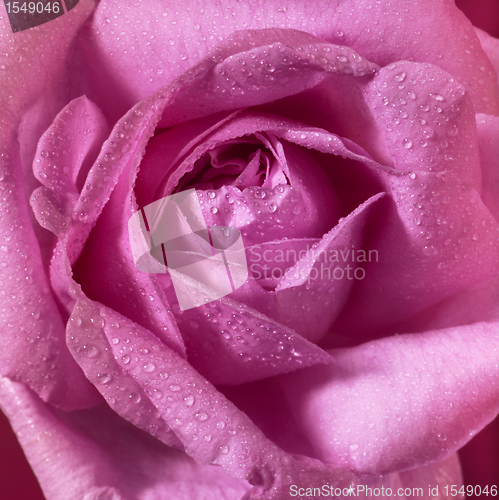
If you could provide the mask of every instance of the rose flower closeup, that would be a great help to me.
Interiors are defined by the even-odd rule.
[[[10,421],[47,500],[270,499],[333,497],[463,498],[480,492],[467,490],[457,452],[498,415],[499,404],[499,42],[472,24],[451,0],[219,1],[200,2],[82,0],[68,12],[40,26],[12,33],[5,6],[1,10],[0,292],[3,347],[0,357],[0,407]],[[492,453],[476,457],[476,462],[499,463]],[[498,489],[489,483],[487,496]]]

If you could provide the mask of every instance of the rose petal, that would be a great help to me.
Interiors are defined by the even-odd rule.
[[[18,436],[29,460],[39,480],[46,498],[56,500],[105,498],[111,500],[151,500],[161,498],[180,500],[194,496],[209,500],[240,498],[250,487],[245,481],[234,479],[217,467],[201,466],[179,451],[168,448],[120,418],[104,404],[90,410],[63,413],[43,404],[34,394],[21,384],[2,378],[0,382],[0,401]]]
[[[318,342],[331,327],[347,300],[354,281],[364,279],[363,262],[371,259],[371,255],[364,251],[362,261],[357,261],[359,251],[362,247],[362,239],[367,221],[377,203],[384,195],[380,194],[368,200],[337,225],[298,262],[286,274],[279,284],[274,294],[278,309],[281,313],[281,321],[286,325],[293,328],[299,333],[312,342]],[[321,300],[316,300],[320,294]]]
[[[315,86],[331,75],[338,75],[352,81],[363,77],[373,75],[378,66],[359,55],[349,47],[324,43],[305,33],[288,30],[270,30],[261,32],[242,32],[235,34],[207,55],[203,61],[179,78],[177,84],[180,88],[159,126],[165,127],[191,119],[208,115],[218,111],[248,107],[270,102],[299,93]]]
[[[452,296],[419,313],[405,321],[393,327],[388,329],[386,333],[393,334],[398,331],[402,331],[410,333],[453,327],[484,321],[492,322],[499,319],[499,274],[491,277]]]
[[[498,159],[499,149],[498,145],[499,129],[499,120],[494,117],[480,114],[476,116],[477,122],[480,157],[480,162],[482,169],[482,199],[485,204],[497,221],[499,221],[499,163]]]
[[[103,495],[114,500],[128,500],[131,495],[139,500],[151,500],[165,496],[174,500],[182,500],[194,494],[206,500],[239,498],[250,487],[244,480],[230,478],[220,467],[200,466],[180,452],[166,448],[118,417],[103,404],[91,410],[62,413],[43,405],[36,396],[20,384],[1,378],[0,385],[0,399],[3,410],[7,413],[43,488],[46,498],[53,500],[72,498],[88,499]],[[362,488],[366,486],[373,488],[383,486],[393,488],[418,487],[422,484],[442,487],[450,483],[460,485],[459,466],[454,456],[447,461],[404,473],[395,474],[379,479],[365,477],[352,482],[355,493],[361,484],[358,496],[362,498]],[[310,466],[317,463],[309,459],[296,462],[303,470],[296,470],[291,478],[269,490],[264,487],[253,488],[245,498],[251,500],[284,498],[289,495],[291,484],[302,487],[348,487],[348,482],[336,480],[326,468],[322,477]],[[285,467],[289,467],[289,462],[284,461]],[[423,494],[422,499],[431,498]]]
[[[186,343],[189,360],[193,367],[214,384],[234,385],[261,379],[319,363],[329,363],[333,360],[321,349],[306,340],[289,328],[245,304],[225,297],[216,302],[178,313],[176,317]],[[251,281],[243,286],[249,289],[248,294],[252,296],[252,302],[268,301],[269,296],[259,296],[263,291]],[[271,299],[272,304],[269,309],[273,312],[280,307]]]
[[[111,259],[113,265],[97,268],[105,269],[111,273],[111,278],[122,277],[125,284],[127,279],[133,280],[129,275],[130,268],[136,273],[129,247],[128,234],[116,233],[116,219],[109,222],[106,217],[115,217],[117,212],[123,221],[121,228],[127,228],[127,222],[130,215],[129,183],[127,175],[123,175],[123,170],[128,169],[135,173],[140,162],[147,140],[153,133],[156,122],[162,109],[158,110],[158,102],[164,106],[165,96],[154,96],[149,100],[139,104],[119,121],[114,128],[110,138],[105,143],[97,159],[86,177],[82,192],[78,199],[62,207],[55,205],[53,190],[56,186],[47,181],[49,188],[43,188],[37,191],[32,199],[33,208],[39,221],[58,235],[59,239],[51,266],[51,275],[53,287],[70,312],[74,305],[74,298],[68,293],[71,273],[70,264],[74,264],[85,246],[85,252],[82,261],[88,263],[88,254],[92,248],[92,239],[85,245],[94,225],[99,222],[95,232],[104,231],[102,239],[104,247],[97,250],[95,259],[88,264],[88,276],[91,277],[101,259]],[[146,324],[157,332],[163,340],[182,352],[182,341],[170,314],[163,307],[153,317],[146,315]],[[150,296],[157,295],[153,289],[148,276],[143,275],[140,282],[134,281],[132,289],[137,292],[133,295],[128,288],[126,298],[131,299],[136,311],[138,308],[137,296],[150,302]],[[78,156],[80,149],[77,135],[71,137],[67,146],[73,155]],[[121,263],[116,261],[116,253],[108,253],[106,244],[111,252],[117,243],[123,255]],[[116,199],[115,203],[108,203],[112,193]],[[57,152],[47,150],[49,157]],[[100,216],[105,206],[107,215]],[[126,301],[122,301],[121,306],[127,306]],[[103,289],[95,287],[99,292]],[[113,237],[119,241],[112,241]],[[107,225],[101,221],[107,221]],[[140,293],[141,287],[144,293]]]
[[[455,81],[453,77],[436,66],[402,61],[382,68],[366,89],[366,100],[384,132],[385,139],[395,168],[402,171],[424,170],[433,171],[447,170],[454,173],[463,183],[470,182],[480,193],[481,183],[476,127],[472,102],[464,87]]]
[[[375,235],[370,242],[371,248],[378,251],[379,261],[366,264],[366,279],[358,283],[334,329],[341,334],[356,335],[356,343],[380,336],[385,328],[407,319],[417,313],[497,273],[499,266],[499,226],[473,189],[463,184],[450,173],[414,172],[409,174],[395,175],[385,173],[393,202],[372,229]],[[400,294],[402,288],[406,293]]]
[[[202,8],[188,4],[181,10],[176,3],[159,3],[155,0],[145,0],[139,5],[124,5],[109,1],[100,2],[92,28],[96,51],[106,60],[106,73],[116,80],[127,74],[128,107],[170,82],[198,62],[221,40],[227,39],[234,31],[276,28],[300,30],[310,33],[327,42],[350,46],[369,59],[381,65],[401,60],[424,61],[438,65],[458,79],[470,92],[477,110],[481,112],[498,113],[498,90],[495,72],[483,51],[470,23],[452,2],[436,3],[430,0],[415,3],[408,0],[393,6],[386,2],[349,0],[340,4],[323,1],[310,2],[300,1],[284,7],[279,4],[260,5],[252,1],[238,2],[236,10],[231,2],[206,2]],[[134,19],[134,30],[130,29],[129,20]],[[151,29],[155,34],[154,41],[150,40]]]
[[[102,144],[108,135],[108,126],[100,110],[84,96],[70,102],[57,116],[51,125],[39,140],[34,160],[33,172],[35,176],[44,187],[36,189],[31,196],[31,204],[35,214],[39,214],[38,223],[55,234],[60,234],[66,230],[67,220],[71,215],[82,188],[82,183],[98,153]],[[51,201],[51,207],[47,205],[47,200]]]
[[[420,466],[445,458],[458,449],[498,414],[497,352],[499,344],[498,323],[479,323],[469,326],[389,337],[354,348],[330,351],[335,358],[335,364],[314,367],[281,377],[288,402],[318,456],[329,463],[366,473],[379,474]]]
[[[35,181],[29,170],[34,150],[33,138],[45,128],[66,98],[65,88],[68,78],[65,62],[71,53],[71,41],[92,10],[92,2],[84,2],[80,9],[60,20],[54,20],[52,24],[12,36],[6,15],[2,15],[1,51],[3,55],[0,100],[0,144],[0,191],[2,210],[2,220],[0,224],[0,235],[3,245],[0,279],[5,293],[1,301],[3,314],[0,322],[4,333],[4,347],[0,361],[1,375],[23,382],[33,389],[44,400],[66,409],[87,407],[96,403],[95,392],[65,348],[64,339],[64,325],[56,304],[51,294],[44,266],[53,240],[34,230],[26,198],[26,190],[32,189]],[[42,58],[46,64],[38,64]]]
[[[135,210],[131,208],[130,183],[128,174],[121,176],[101,214],[74,268],[74,277],[81,285],[86,293],[95,300],[99,300],[153,332],[164,342],[181,355],[185,355],[185,347],[164,292],[157,284],[155,275],[137,271],[130,248],[130,240],[128,232],[128,221]],[[114,289],[113,294],[108,291],[111,283]]]
[[[339,471],[311,458],[288,455],[267,439],[249,419],[226,399],[185,361],[149,332],[109,308],[90,301],[75,288],[75,292],[80,297],[77,306],[85,313],[81,320],[72,322],[67,345],[88,376],[109,371],[113,355],[121,374],[133,379],[129,388],[138,383],[143,392],[124,394],[116,385],[108,394],[115,393],[115,399],[128,397],[129,405],[117,405],[114,410],[125,411],[125,416],[135,413],[139,419],[153,423],[151,419],[150,402],[156,407],[160,416],[182,442],[188,454],[201,464],[219,464],[233,477],[246,479],[255,486],[255,495],[250,494],[247,498],[275,498],[289,491],[290,484],[311,482],[322,484],[330,480],[348,486],[353,479],[351,473]],[[98,388],[104,392],[109,391],[100,384]]]
[[[164,177],[170,172],[178,160],[199,144],[214,131],[221,127],[240,112],[223,112],[187,122],[160,132],[149,140],[143,159],[138,169],[136,182],[134,190],[138,206],[143,207],[154,201],[157,189]]]
[[[480,41],[480,44],[490,60],[497,74],[499,74],[499,40],[491,36],[486,32],[479,28],[474,27],[475,31]]]

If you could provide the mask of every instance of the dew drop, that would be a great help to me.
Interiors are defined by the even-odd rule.
[[[131,360],[131,356],[129,354],[125,354],[122,358],[123,363],[125,364],[129,364]]]
[[[80,327],[82,323],[82,319],[78,316],[75,316],[70,319],[75,326]]]
[[[109,374],[100,374],[102,375],[98,375],[98,378],[99,382],[105,385],[110,383],[112,379],[112,376]]]
[[[435,246],[431,245],[423,247],[423,251],[424,255],[429,256],[433,256],[437,254],[438,252],[437,248]]]
[[[147,373],[151,373],[155,371],[156,369],[156,368],[155,364],[151,362],[147,362],[143,367],[143,371]]]
[[[434,133],[433,129],[430,127],[425,127],[424,129],[423,127],[422,133],[425,138],[429,138],[433,137]]]
[[[204,421],[208,419],[208,415],[205,412],[201,411],[195,414],[195,418],[199,421]]]
[[[405,149],[411,149],[413,145],[413,144],[412,140],[406,138],[406,139],[403,140],[403,145]]]
[[[83,352],[86,357],[91,359],[95,358],[100,355],[100,351],[96,346],[89,344],[84,346],[83,347]]]
[[[158,390],[159,389],[154,389],[151,395],[156,399],[160,399],[164,396],[163,395],[162,391]]]
[[[100,328],[104,327],[104,323],[105,325],[103,318],[99,316],[95,316],[90,318],[91,322],[95,327]]]
[[[189,395],[184,398],[184,402],[187,407],[189,407],[193,406],[195,399],[193,395]]]
[[[129,398],[131,402],[136,404],[140,402],[141,401],[141,397],[138,393],[134,392],[132,392],[129,396]]]
[[[395,76],[395,80],[398,82],[402,82],[406,79],[407,73],[404,71],[402,71]]]

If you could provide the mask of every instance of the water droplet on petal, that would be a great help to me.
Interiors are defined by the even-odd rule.
[[[98,375],[98,378],[99,382],[105,385],[111,382],[112,378],[113,377],[109,374],[100,374],[102,375]]]
[[[189,395],[184,398],[184,402],[186,406],[191,407],[194,403],[195,399],[193,395]]]
[[[136,404],[140,402],[141,401],[141,397],[138,393],[134,392],[129,395],[129,398],[131,402]]]
[[[204,421],[208,419],[208,415],[205,412],[201,411],[195,414],[195,418],[200,421]]]
[[[147,362],[143,367],[143,371],[147,373],[151,373],[155,371],[156,369],[156,368],[155,364],[151,362]]]
[[[83,352],[86,357],[91,359],[95,358],[100,355],[100,351],[96,346],[89,344],[84,346],[83,347]]]
[[[404,71],[402,71],[395,76],[395,80],[398,82],[402,82],[406,79],[407,73]]]
[[[423,247],[423,251],[424,255],[429,256],[433,256],[437,254],[438,252],[437,248],[435,246],[431,245]]]

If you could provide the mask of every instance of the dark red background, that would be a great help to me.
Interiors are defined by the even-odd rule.
[[[0,411],[0,496],[2,500],[45,500],[37,481],[31,470],[5,416]],[[465,484],[485,486],[495,484],[499,486],[499,418],[492,423],[461,450],[460,454],[464,473]],[[480,27],[499,38],[499,0],[456,0],[456,5],[464,11],[473,24]],[[493,498],[483,496],[481,498]]]

